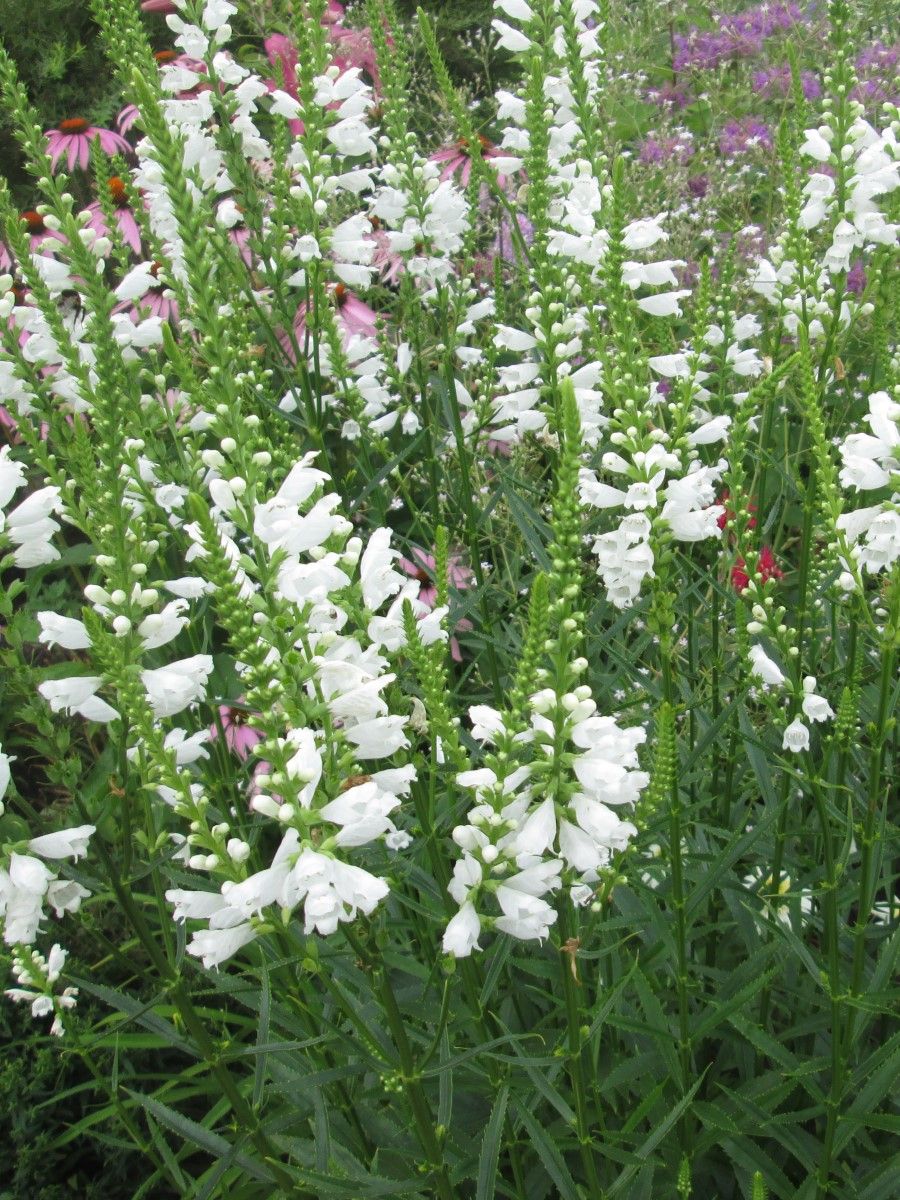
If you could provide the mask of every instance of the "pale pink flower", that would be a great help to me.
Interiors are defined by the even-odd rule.
[[[40,252],[45,242],[50,241],[66,242],[66,238],[60,233],[47,227],[40,213],[33,210],[27,210],[22,212],[20,216],[27,226],[30,239],[30,248],[33,253]]]
[[[112,130],[89,125],[87,120],[79,117],[62,121],[57,128],[44,132],[48,142],[47,149],[51,162],[51,169],[55,172],[60,159],[65,156],[67,161],[68,170],[72,171],[77,164],[83,171],[88,168],[90,160],[90,142],[98,138],[102,150],[108,155],[119,153],[129,153],[131,149],[128,142],[118,133]]]
[[[331,290],[337,313],[338,324],[345,348],[353,336],[374,337],[376,333],[378,314],[368,305],[339,282]],[[299,305],[294,321],[294,332],[297,343],[302,350],[306,335],[308,306],[305,301]],[[293,362],[293,347],[286,336],[282,335],[279,339],[287,355]]]
[[[128,104],[118,114],[116,120],[117,131],[124,136],[133,126],[140,116],[140,112],[136,105],[132,104]]]
[[[348,28],[335,23],[331,27],[329,34],[336,52],[332,63],[342,71],[352,68],[359,68],[367,73],[371,79],[376,93],[380,91],[381,85],[371,31],[368,27],[358,28]]]
[[[241,761],[246,761],[256,745],[263,740],[263,734],[247,723],[248,713],[246,709],[223,704],[218,709],[222,732],[226,745]],[[219,725],[214,723],[209,730],[210,740],[215,740],[219,735]]]
[[[440,178],[445,181],[458,173],[460,183],[463,188],[467,187],[471,176],[472,160],[466,139],[460,139],[450,145],[442,147],[429,156],[429,160],[443,165]],[[503,152],[482,135],[477,135],[482,151],[482,157],[487,160],[504,156]],[[505,190],[508,181],[506,176],[498,175],[497,180],[499,187]]]
[[[111,197],[115,205],[114,214],[117,226],[123,240],[128,244],[137,256],[141,253],[141,235],[139,226],[129,203],[124,183],[117,175],[109,179],[108,184]],[[100,203],[96,201],[87,206],[87,210],[91,215],[88,226],[100,236],[108,236],[109,232]]]

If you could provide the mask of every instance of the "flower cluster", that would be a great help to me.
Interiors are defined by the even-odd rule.
[[[458,785],[474,792],[476,803],[467,813],[466,823],[453,829],[453,840],[464,853],[457,861],[449,891],[461,910],[449,923],[443,941],[444,951],[463,958],[479,947],[482,928],[495,929],[522,940],[545,938],[558,915],[545,897],[565,885],[577,906],[591,901],[602,872],[638,831],[633,823],[618,814],[632,812],[649,777],[638,769],[637,748],[647,737],[643,727],[621,728],[613,718],[596,716],[596,704],[585,685],[559,696],[549,687],[530,697],[530,726],[512,734],[499,711],[483,704],[469,709],[473,735],[480,743],[497,748],[482,767],[458,774]]]

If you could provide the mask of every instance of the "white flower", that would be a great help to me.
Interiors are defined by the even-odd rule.
[[[498,34],[498,46],[512,53],[519,53],[528,51],[531,47],[531,41],[527,36],[507,23],[495,18],[491,23],[493,28]]]
[[[808,676],[803,679],[804,696],[801,707],[804,714],[811,721],[820,722],[834,717],[834,712],[826,699],[819,695],[815,694],[816,684],[816,677]]]
[[[785,681],[785,677],[775,662],[767,656],[761,646],[754,645],[749,648],[748,655],[752,664],[752,673],[758,677],[765,684],[771,686],[781,686]]]
[[[362,759],[375,759],[389,756],[401,748],[410,745],[403,731],[408,718],[400,716],[383,716],[354,726],[345,731],[345,737],[357,747],[357,756]]]
[[[40,626],[39,642],[51,648],[58,645],[71,650],[88,649],[91,644],[87,629],[82,621],[48,611],[37,613]]]
[[[666,378],[684,378],[690,375],[691,369],[688,357],[684,352],[679,353],[650,357],[647,361],[652,370]]]
[[[164,747],[175,751],[176,765],[181,766],[188,765],[201,759],[208,758],[208,751],[204,748],[210,737],[209,729],[203,729],[188,737],[184,729],[176,728],[169,731],[164,740]]]
[[[22,464],[10,459],[10,447],[6,444],[0,451],[0,531],[3,527],[3,511],[17,489],[25,484],[25,473]]]
[[[681,300],[690,295],[691,291],[687,290],[677,290],[640,299],[636,302],[639,308],[649,315],[659,317],[681,316]]]
[[[382,791],[375,782],[370,781],[349,788],[318,811],[322,819],[342,827],[335,838],[335,844],[342,846],[362,846],[393,830],[394,826],[388,815],[400,805],[399,798],[391,793]]]
[[[623,245],[626,250],[633,251],[648,249],[661,240],[668,240],[669,235],[662,229],[660,222],[667,216],[665,212],[653,218],[642,218],[634,221],[627,225],[624,232]]]
[[[495,920],[495,927],[500,930],[522,940],[541,939],[548,937],[550,926],[557,921],[557,913],[547,902],[538,897],[517,889],[515,885],[517,877],[516,875],[506,883],[498,887],[496,895],[504,915]]]
[[[805,140],[800,147],[800,153],[807,155],[819,162],[827,162],[831,156],[831,148],[828,142],[817,129],[809,129],[805,131]]]
[[[117,719],[119,714],[108,704],[96,696],[96,692],[103,682],[100,676],[76,676],[62,679],[45,681],[38,686],[38,691],[48,702],[53,712],[77,713],[89,720],[105,722]]]
[[[15,760],[4,753],[0,750],[0,802],[5,795],[11,780],[10,762]],[[0,814],[2,814],[2,805],[0,805]]]
[[[177,599],[168,603],[160,613],[150,613],[138,626],[138,632],[142,639],[142,648],[149,651],[173,641],[188,623],[188,617],[183,615],[189,607],[186,599]]]
[[[31,839],[28,844],[29,851],[43,858],[54,859],[71,858],[75,861],[86,853],[89,840],[95,830],[94,825],[84,825],[44,835]]]
[[[49,540],[60,527],[49,515],[59,511],[60,493],[58,487],[48,486],[31,494],[7,516],[7,534],[17,549],[13,558],[17,567],[30,567],[55,561],[61,556]]]
[[[400,556],[399,551],[391,548],[391,530],[382,527],[373,531],[360,560],[360,579],[365,606],[372,612],[376,612],[387,599],[397,593],[403,585],[404,577],[391,566]]]
[[[91,894],[88,890],[73,880],[63,879],[54,879],[48,885],[46,895],[46,901],[54,911],[55,916],[59,919],[67,912],[77,912],[83,899]]]
[[[477,939],[481,930],[480,920],[471,902],[466,902],[455,916],[451,919],[446,928],[442,944],[443,952],[458,957],[468,957],[474,949],[481,949]]]
[[[472,735],[477,741],[489,743],[493,741],[497,734],[504,732],[505,728],[501,713],[487,705],[472,705],[467,712],[472,723]]]
[[[787,727],[784,732],[782,748],[796,753],[800,753],[809,749],[810,741],[809,729],[799,718],[795,718]]]
[[[240,949],[255,939],[256,934],[252,925],[248,922],[235,925],[229,928],[200,930],[194,932],[191,942],[187,946],[188,953],[202,959],[204,968],[208,970],[219,965],[231,957]]]
[[[140,676],[146,690],[148,700],[157,718],[173,716],[189,705],[205,698],[207,679],[214,668],[212,656],[200,654],[155,669],[142,671]]]
[[[13,852],[10,856],[8,872],[0,867],[0,915],[4,915],[4,940],[9,945],[20,943],[28,945],[35,941],[42,915],[42,902],[53,875],[41,860]]]
[[[556,817],[554,800],[548,796],[528,817],[512,837],[510,843],[504,846],[505,851],[513,856],[526,855],[542,855],[552,846],[556,833]]]

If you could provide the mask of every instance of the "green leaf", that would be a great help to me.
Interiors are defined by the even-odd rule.
[[[217,1159],[224,1159],[230,1164],[235,1163],[254,1178],[269,1184],[274,1182],[270,1169],[264,1164],[240,1152],[222,1136],[169,1107],[150,1095],[126,1089],[139,1108],[147,1109],[162,1124],[192,1145],[205,1151]]]
[[[559,1196],[564,1200],[582,1200],[579,1191],[555,1142],[546,1129],[526,1106],[522,1106],[517,1101],[516,1108],[518,1118],[526,1128],[532,1146],[544,1169],[556,1187]]]
[[[502,1136],[509,1094],[509,1084],[504,1082],[498,1091],[484,1135],[479,1160],[476,1190],[476,1200],[493,1200],[495,1193],[495,1184]]]

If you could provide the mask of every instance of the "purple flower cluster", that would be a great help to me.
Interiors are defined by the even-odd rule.
[[[660,86],[649,90],[648,98],[662,108],[668,108],[678,111],[682,110],[693,102],[693,98],[689,92],[672,81],[667,81]]]
[[[725,157],[734,157],[748,153],[760,148],[771,149],[773,145],[772,136],[767,125],[754,116],[741,119],[728,121],[720,134],[718,143],[720,151]]]
[[[806,19],[806,13],[801,5],[794,3],[765,3],[740,13],[722,15],[715,17],[717,29],[710,31],[694,27],[685,35],[674,35],[675,51],[672,68],[676,71],[712,69],[733,59],[753,57],[762,51],[766,39],[777,33],[789,30]]]
[[[687,161],[694,155],[694,147],[690,138],[683,135],[670,137],[648,137],[640,144],[638,159],[644,165],[662,165],[673,160],[682,163]]]
[[[790,94],[792,86],[790,67],[786,64],[778,67],[771,67],[756,71],[753,76],[753,89],[761,98],[784,98]],[[818,99],[823,92],[816,74],[805,70],[801,74],[801,86],[804,97],[810,101]]]
[[[900,42],[889,46],[879,41],[864,49],[858,56],[855,65],[859,81],[851,97],[868,106],[879,106],[885,102],[900,103],[896,82],[900,69]]]

